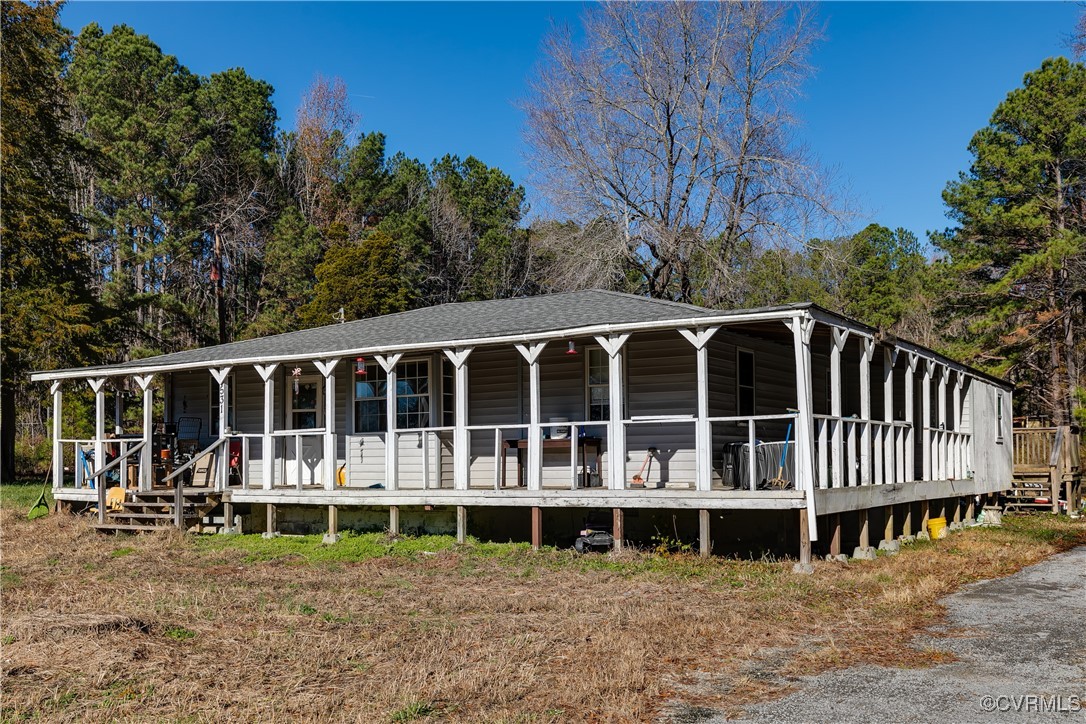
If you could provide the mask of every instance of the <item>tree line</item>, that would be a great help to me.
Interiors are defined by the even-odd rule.
[[[342,80],[317,77],[300,101],[293,129],[281,129],[270,85],[237,67],[200,77],[132,28],[88,26],[75,35],[59,24],[59,3],[2,3],[2,19],[2,399],[3,477],[44,458],[45,392],[25,380],[29,370],[116,361],[443,303],[600,287],[724,308],[809,300],[963,359],[1019,382],[1021,410],[1065,422],[1083,407],[1086,210],[1086,67],[1062,58],[1047,60],[1010,94],[968,145],[975,162],[943,192],[953,227],[921,240],[907,230],[870,224],[857,233],[840,233],[849,211],[831,194],[831,177],[801,145],[791,103],[811,70],[807,59],[820,34],[807,6],[733,3],[609,4],[587,11],[581,37],[559,28],[550,35],[523,107],[533,178],[548,212],[530,214],[525,189],[499,168],[453,154],[426,162],[388,148],[384,133],[362,128]],[[86,425],[77,394],[64,424]]]

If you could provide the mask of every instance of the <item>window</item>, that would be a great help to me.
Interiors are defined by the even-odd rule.
[[[1003,405],[1003,391],[996,389],[996,425],[995,434],[997,443],[1002,443],[1003,441],[1004,418]]]
[[[446,358],[442,360],[441,368],[442,396],[442,426],[455,426],[455,369],[451,361]]]
[[[220,387],[212,377],[210,383],[210,409],[211,433],[213,437],[217,437],[219,433],[219,396],[222,392]],[[229,374],[227,378],[227,426],[229,430],[235,430],[235,409],[236,387],[234,374]]]
[[[386,430],[386,398],[387,376],[383,369],[375,363],[367,363],[365,367],[366,375],[355,374],[355,433],[381,432]]]
[[[430,426],[430,407],[429,362],[425,360],[398,363],[396,367],[396,425],[397,429],[416,429]],[[355,375],[355,433],[383,432],[387,430],[387,375],[379,365],[367,362],[365,375]]]
[[[610,418],[609,401],[609,357],[601,347],[588,347],[586,351],[586,391],[587,419],[591,421],[604,421]]]
[[[396,368],[397,380],[397,416],[396,425],[398,429],[412,429],[430,427],[430,419],[429,363],[425,360],[397,364]]]
[[[755,381],[755,356],[753,351],[742,349],[737,349],[737,416],[754,416],[756,412]]]
[[[320,378],[316,376],[307,376],[298,378],[288,377],[287,383],[290,390],[290,429],[314,429],[319,427],[322,421],[319,420],[322,391]]]

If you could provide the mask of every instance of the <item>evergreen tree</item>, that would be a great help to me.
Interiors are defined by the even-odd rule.
[[[1023,412],[1047,414],[1057,425],[1071,419],[1075,388],[1082,386],[1084,306],[1086,299],[1086,66],[1062,58],[1046,59],[1038,70],[1026,74],[1022,88],[1014,89],[996,109],[988,125],[975,133],[968,148],[973,157],[972,168],[947,186],[943,196],[958,226],[934,238],[947,255],[956,291],[947,311],[962,333],[954,351],[993,372],[1007,375],[1028,393],[1017,397]]]
[[[101,310],[88,290],[87,263],[80,247],[81,236],[78,221],[69,210],[68,197],[74,184],[68,170],[79,149],[66,126],[69,110],[60,80],[71,35],[56,21],[61,5],[45,3],[0,2],[0,80],[2,84],[0,125],[0,237],[3,241],[0,280],[3,298],[0,343],[2,353],[0,445],[0,478],[7,482],[15,476],[16,401],[40,396],[40,390],[31,389],[25,375],[32,370],[68,366],[93,361]]]

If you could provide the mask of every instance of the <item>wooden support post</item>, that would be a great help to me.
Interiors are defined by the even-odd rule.
[[[107,378],[94,378],[87,381],[95,395],[95,421],[94,460],[93,469],[98,470],[105,466],[105,419],[105,393],[104,386]],[[98,480],[90,481],[98,488],[104,488],[104,478],[100,475]],[[103,521],[104,511],[100,507],[99,514]]]
[[[841,555],[842,539],[842,534],[841,513],[834,513],[829,517],[830,527],[830,532],[829,553],[833,556]]]
[[[949,368],[941,364],[938,391],[938,444],[936,452],[936,468],[939,480],[946,480],[950,478],[947,462],[947,406],[946,402],[947,382],[947,377],[949,373]]]
[[[912,517],[913,503],[904,503],[903,509],[902,524],[903,527],[902,536],[909,536],[913,535],[912,522]]]
[[[527,490],[542,490],[542,444],[540,370],[538,359],[547,343],[543,341],[530,344],[516,344],[515,347],[529,365],[529,424],[527,444]],[[571,446],[576,447],[575,439]]]
[[[180,476],[175,478],[174,499],[174,521],[175,527],[182,531],[185,531],[184,520],[184,507],[183,484],[183,480]],[[100,507],[100,517],[102,512]]]
[[[467,529],[467,510],[466,506],[457,506],[456,513],[456,535],[458,544],[465,544],[467,536],[466,527]]]
[[[262,456],[262,488],[270,491],[274,485],[274,440],[273,436],[274,428],[274,373],[278,366],[278,362],[267,365],[253,365],[264,383],[264,424],[261,448]]]
[[[468,490],[470,482],[470,434],[467,429],[468,421],[468,373],[467,360],[474,348],[444,349],[444,354],[453,364],[455,372],[455,389],[453,453],[454,488],[458,490]]]
[[[867,509],[861,509],[858,511],[859,523],[859,546],[865,549],[870,547],[870,541],[868,511]]]
[[[975,518],[975,496],[971,495],[967,497],[966,508],[966,521],[973,521]]]
[[[620,508],[613,508],[613,528],[614,548],[617,552],[623,550],[625,537],[624,524],[624,511]]]
[[[54,491],[60,490],[63,486],[64,474],[64,469],[62,422],[62,384],[60,380],[51,382],[50,391],[53,397],[53,421],[52,486]],[[78,450],[73,460],[77,465],[78,455]]]
[[[831,328],[832,336],[832,342],[830,358],[830,399],[833,430],[831,458],[831,487],[836,488],[844,487],[848,481],[848,477],[844,473],[844,437],[843,424],[840,420],[843,408],[842,402],[843,394],[841,375],[841,355],[849,335],[848,329]]]
[[[908,367],[905,379],[905,421],[909,424],[905,430],[904,449],[904,460],[905,458],[903,481],[910,482],[915,480],[915,397],[914,393],[915,381],[915,374],[919,358],[915,352],[909,351],[907,360]]]
[[[702,557],[710,557],[712,548],[710,511],[706,509],[699,509],[699,552]]]
[[[536,505],[531,508],[531,543],[533,550],[540,550],[542,543],[542,509]]]
[[[922,480],[929,481],[934,479],[933,474],[932,438],[930,427],[932,427],[931,410],[931,386],[934,369],[934,361],[930,359],[924,359],[924,375],[922,385],[922,410],[920,427],[922,438]]]
[[[897,358],[897,349],[885,347],[883,351],[883,420],[889,425],[883,428],[883,472],[882,482],[890,484],[898,482],[896,458],[896,444],[897,428],[893,427],[894,417],[894,374]]]
[[[817,515],[815,507],[815,487],[813,395],[812,389],[810,340],[813,334],[815,322],[813,318],[804,314],[795,316],[787,322],[793,334],[793,343],[797,413],[795,421],[795,489],[805,492],[806,514],[802,520],[807,524],[807,535],[810,540],[818,540]]]
[[[338,534],[338,507],[335,505],[328,505],[328,537],[336,537]]]
[[[955,496],[952,498],[953,512],[953,523],[960,523],[962,519],[961,518],[961,504],[962,502],[960,496]]]
[[[926,533],[928,532],[928,525],[930,518],[930,503],[927,499],[920,502],[921,510],[921,518],[920,531]]]
[[[386,374],[386,420],[385,443],[385,489],[390,490],[398,490],[398,451],[397,420],[398,415],[397,378],[396,367],[403,354],[397,353],[388,355],[374,355],[375,359]]]
[[[808,512],[806,508],[801,508],[799,511],[799,531],[800,539],[799,560],[800,566],[806,567],[811,565],[812,555],[812,548],[810,532],[810,527],[808,523]]]
[[[266,504],[266,527],[265,536],[270,537],[277,534],[276,505],[272,504]]]
[[[398,506],[390,506],[389,511],[389,535],[394,537],[400,535],[400,512]]]
[[[231,501],[224,501],[223,506],[223,525],[222,532],[237,532],[234,525],[234,507]]]
[[[861,339],[860,353],[859,375],[860,381],[860,407],[861,427],[859,460],[860,464],[860,485],[867,485],[872,483],[872,440],[870,418],[871,420],[871,362],[873,358],[874,346],[874,340],[868,336]]]
[[[696,330],[679,329],[680,334],[695,347],[697,376],[696,380],[697,412],[695,432],[695,488],[700,491],[710,491],[712,487],[712,436],[711,425],[708,421],[709,414],[708,369],[708,342],[720,328],[716,326]]]
[[[230,381],[229,376],[232,368],[228,366],[221,368],[213,368],[209,370],[217,385],[217,391],[218,439],[225,439],[228,435],[228,417],[230,388]],[[229,464],[229,444],[227,443],[215,450],[215,489],[222,491],[228,487]]]
[[[896,539],[895,532],[895,514],[894,505],[888,505],[884,507],[885,521],[884,527],[883,540],[888,541],[892,541]]]
[[[143,393],[143,405],[142,438],[144,446],[140,453],[138,485],[140,491],[150,491],[153,485],[153,402],[154,392],[151,385],[155,374],[149,374],[142,376],[136,376],[135,380]]]
[[[613,334],[606,336],[599,335],[594,338],[609,356],[609,375],[608,379],[609,397],[609,417],[607,433],[607,460],[609,475],[609,487],[613,490],[621,490],[626,488],[626,445],[623,408],[624,402],[622,348],[631,335],[627,334]]]
[[[337,442],[335,426],[336,418],[336,394],[335,390],[336,382],[335,369],[339,362],[338,358],[330,360],[315,360],[313,364],[323,376],[325,381],[325,390],[324,399],[325,411],[323,447],[323,464],[324,486],[325,490],[330,492],[336,490],[337,470]]]

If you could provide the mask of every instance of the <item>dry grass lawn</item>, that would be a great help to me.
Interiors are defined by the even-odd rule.
[[[30,523],[17,505],[0,511],[2,558],[2,716],[4,720],[127,721],[641,721],[708,707],[736,712],[746,703],[783,694],[790,676],[863,662],[909,666],[925,664],[932,656],[906,645],[915,631],[941,618],[936,599],[969,581],[1006,574],[1086,540],[1086,525],[1042,516],[1010,518],[1003,529],[973,529],[866,564],[817,563],[814,576],[794,575],[789,562],[756,562],[629,553],[616,557],[473,543],[462,547],[443,537],[390,541],[376,535],[350,537],[333,547],[321,547],[318,537],[262,541],[258,536],[99,536],[81,518],[54,515]]]

